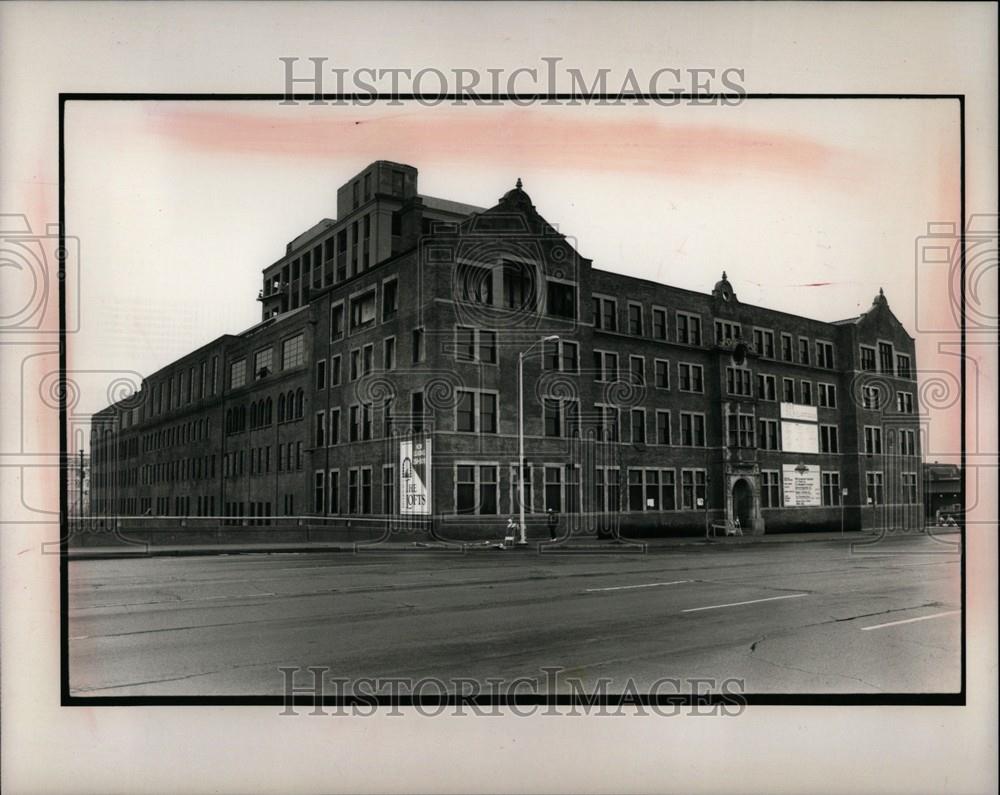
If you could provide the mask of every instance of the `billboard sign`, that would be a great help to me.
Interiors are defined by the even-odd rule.
[[[429,439],[400,441],[399,463],[400,483],[399,493],[400,497],[400,513],[406,515],[431,514],[431,443]]]
[[[783,464],[783,483],[784,505],[788,507],[816,507],[821,506],[821,472],[819,466]]]

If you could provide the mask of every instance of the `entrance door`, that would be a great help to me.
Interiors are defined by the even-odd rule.
[[[739,520],[740,525],[745,531],[750,529],[752,525],[753,496],[750,484],[744,478],[736,481],[733,487],[732,501],[733,503],[733,518]]]

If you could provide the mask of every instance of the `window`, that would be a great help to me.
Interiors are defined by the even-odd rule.
[[[328,514],[339,514],[341,509],[340,502],[340,474],[339,470],[330,470],[328,481],[329,487]]]
[[[782,382],[783,386],[783,402],[790,403],[795,403],[795,386],[794,379],[788,378],[783,378]]]
[[[778,421],[773,419],[758,419],[758,443],[760,448],[766,450],[780,450],[778,431]]]
[[[663,341],[667,341],[667,313],[666,309],[654,307],[652,310],[652,332],[655,339]]]
[[[781,341],[781,359],[788,362],[793,362],[793,340],[791,335],[786,333],[781,333],[780,337]]]
[[[672,510],[673,470],[635,469],[628,469],[628,478],[629,510],[635,512],[664,510],[664,496],[661,490],[661,475],[669,473],[670,477],[671,505]]]
[[[396,366],[396,342],[395,337],[389,337],[384,339],[383,346],[383,369],[387,371],[395,370]]]
[[[774,343],[774,335],[773,331],[755,328],[753,331],[753,336],[754,348],[759,355],[764,357],[773,359],[775,354]]]
[[[265,377],[271,373],[273,365],[273,349],[269,347],[258,351],[254,355],[254,375],[255,379],[260,379]]]
[[[361,470],[361,513],[368,514],[372,513],[372,472],[371,467],[363,467]]]
[[[704,507],[706,498],[706,471],[702,469],[682,469],[681,476],[682,509],[691,510]]]
[[[665,410],[656,410],[656,416],[657,434],[656,443],[660,445],[671,445],[670,412]]]
[[[821,472],[822,502],[824,506],[839,506],[841,503],[841,493],[839,472]]]
[[[326,493],[325,474],[322,470],[314,472],[314,513],[321,514],[325,513],[325,499]]]
[[[700,316],[681,312],[677,312],[677,340],[679,343],[697,346],[701,346],[701,320]]]
[[[644,386],[646,382],[645,377],[645,358],[642,356],[629,356],[629,367],[631,379],[631,383]]]
[[[730,447],[736,447],[750,449],[755,447],[754,424],[754,418],[752,414],[734,413],[727,416],[728,443]]]
[[[751,374],[750,370],[745,368],[726,367],[727,385],[727,390],[730,395],[751,396]]]
[[[657,389],[669,389],[669,360],[657,359],[654,362],[654,384]]]
[[[882,453],[882,428],[873,426],[864,426],[864,437],[865,451],[866,455],[876,455]]]
[[[828,408],[837,408],[836,384],[820,383],[817,384],[818,392],[818,406]]]
[[[518,466],[515,464],[510,467],[511,498],[510,503],[512,512],[520,512],[520,502],[518,480]],[[524,468],[524,509],[527,514],[533,511],[532,484],[532,470],[531,466],[526,464]]]
[[[534,287],[533,268],[527,264],[518,262],[504,261],[501,266],[502,272],[503,296],[504,306],[511,309],[520,309],[527,306],[534,307],[536,303],[536,299]]]
[[[355,349],[350,352],[350,368],[349,377],[350,381],[355,381],[361,376],[361,353],[360,349]]]
[[[382,313],[382,321],[385,322],[394,317],[398,309],[398,281],[394,278],[383,282]]]
[[[398,513],[398,506],[396,497],[395,478],[395,469],[394,465],[391,464],[382,466],[382,512],[385,514],[393,514]]]
[[[350,441],[354,442],[361,440],[367,441],[371,439],[371,403],[364,403],[362,404],[356,404],[350,407]]]
[[[914,504],[918,502],[917,485],[917,477],[916,473],[905,472],[901,474],[902,498],[904,503]]]
[[[633,336],[642,336],[644,332],[643,327],[643,312],[642,305],[636,303],[628,302],[628,333]]]
[[[884,503],[884,484],[882,472],[868,472],[866,475],[866,495],[868,503],[872,505],[879,505]]]
[[[894,355],[892,343],[878,342],[879,364],[879,372],[890,375],[894,374]]]
[[[595,486],[598,510],[604,513],[617,513],[620,509],[620,472],[618,468],[608,467],[598,467],[595,471]]]
[[[314,433],[315,447],[319,448],[326,445],[326,415],[325,411],[320,411],[315,414],[315,422]]]
[[[834,425],[820,425],[820,452],[834,454],[839,453],[839,448],[838,427]]]
[[[374,348],[373,344],[366,344],[362,350],[362,372],[364,376],[372,372],[374,368]]]
[[[596,404],[595,408],[601,419],[597,432],[599,440],[612,442],[617,441],[620,437],[620,414],[619,409],[615,406],[600,404]]]
[[[730,321],[716,320],[715,327],[716,343],[720,345],[729,344],[737,341],[741,339],[741,327],[739,323]]]
[[[762,470],[761,475],[761,508],[776,508],[781,506],[781,496],[780,489],[779,472],[774,470]]]
[[[351,331],[371,326],[376,321],[376,290],[373,288],[368,291],[351,299]]]
[[[903,455],[916,455],[916,445],[915,443],[916,435],[914,430],[903,429],[899,431],[900,439],[900,453]]]
[[[543,402],[544,430],[545,435],[549,437],[580,437],[580,426],[579,403],[577,399],[545,398]]]
[[[359,470],[356,468],[349,469],[348,486],[348,514],[355,515],[358,511],[358,500]]]
[[[911,379],[911,361],[909,355],[897,354],[896,359],[896,373],[899,378],[907,379]]]
[[[776,380],[774,375],[757,374],[757,396],[759,400],[776,401]]]
[[[412,331],[412,363],[418,363],[423,362],[425,358],[425,349],[424,328],[417,328]]]
[[[909,392],[897,392],[897,409],[899,413],[908,414],[913,414],[913,394]]]
[[[493,465],[458,464],[455,468],[456,498],[456,513],[461,514],[495,515],[499,512],[498,497],[497,467]]]
[[[231,363],[230,388],[235,389],[246,385],[246,359],[242,358]]]
[[[337,354],[331,358],[330,381],[330,386],[332,387],[340,385],[342,376],[342,369],[341,365],[342,359],[341,355]]]
[[[543,342],[542,369],[574,373],[579,373],[579,348],[577,343],[564,340]]]
[[[474,433],[497,433],[498,428],[497,417],[497,395],[493,393],[464,390],[456,390],[456,404],[455,427],[456,431]]]
[[[456,273],[460,290],[460,300],[466,303],[493,305],[493,273],[491,269],[471,264],[464,263],[457,266]]]
[[[705,446],[705,418],[704,414],[685,412],[680,412],[681,446],[690,446],[701,447]]]
[[[594,328],[607,331],[617,331],[617,303],[615,299],[611,298],[595,296],[593,299]]]
[[[340,443],[340,408],[331,408],[329,417],[328,440],[328,445],[332,446]]]
[[[600,351],[594,350],[594,362],[596,374],[596,380],[599,382],[614,382],[618,380],[618,354],[605,351]]]
[[[630,413],[631,415],[631,440],[633,444],[646,444],[646,419],[645,410],[640,408],[639,409],[633,408]]]
[[[304,361],[304,337],[301,333],[282,341],[282,369],[284,370],[301,365]]]
[[[549,315],[557,317],[572,319],[576,317],[575,296],[575,286],[549,280],[547,284],[547,297],[546,310]]]
[[[331,308],[331,319],[330,323],[331,331],[331,341],[336,341],[344,338],[344,307],[343,303],[336,303]]]
[[[492,331],[475,329],[470,327],[456,326],[455,334],[456,344],[456,358],[460,361],[494,364],[497,362],[496,343],[496,332]]]
[[[808,338],[800,337],[799,340],[799,363],[806,365],[810,364],[810,347]]]
[[[861,370],[866,371],[876,371],[875,356],[875,349],[869,346],[860,346],[860,350]]]
[[[864,409],[873,410],[879,410],[881,405],[881,392],[879,387],[874,385],[867,385],[862,387],[862,405]]]
[[[834,349],[832,343],[823,341],[816,341],[816,362],[819,367],[830,369],[834,369]]]
[[[316,363],[316,389],[321,390],[326,389],[327,373],[327,363],[325,359],[319,359]]]
[[[703,392],[703,369],[701,365],[696,365],[684,363],[678,364],[678,390],[685,392],[694,392],[698,393]]]
[[[804,405],[813,405],[812,392],[812,382],[804,380],[801,383],[801,403]]]

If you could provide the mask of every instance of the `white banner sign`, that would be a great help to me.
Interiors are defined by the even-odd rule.
[[[815,454],[819,452],[819,444],[818,425],[810,423],[781,421],[781,449],[786,452]]]
[[[399,468],[400,478],[400,513],[405,514],[429,514],[431,509],[431,445],[430,440],[411,440],[400,442]]]
[[[780,405],[780,417],[785,420],[790,420],[802,422],[818,422],[818,414],[815,406],[783,402]]]
[[[821,472],[819,466],[810,466],[802,464],[796,465],[784,464],[783,469],[783,483],[784,503],[785,507],[810,507],[821,506]]]

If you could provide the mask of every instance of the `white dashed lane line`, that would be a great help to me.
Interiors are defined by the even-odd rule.
[[[681,581],[661,582],[643,584],[619,586],[596,588],[589,588],[584,592],[603,592],[636,589],[684,584],[692,582],[691,580],[679,580]]]
[[[733,607],[772,601],[798,598],[811,595],[807,593],[800,593],[759,599],[723,604],[684,609],[680,612],[686,613],[717,609]]]
[[[918,622],[957,614],[961,612],[960,610],[955,610],[924,616],[912,618],[869,626],[861,627],[861,631],[874,630],[894,626]]]

